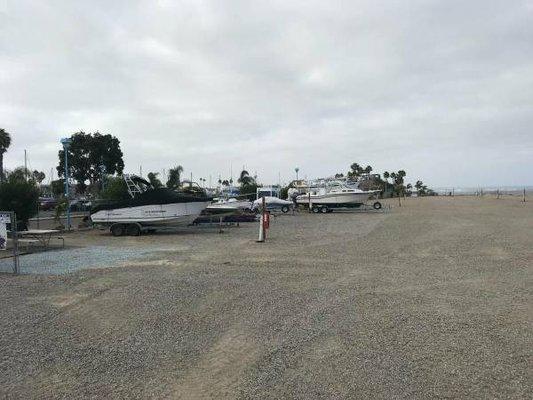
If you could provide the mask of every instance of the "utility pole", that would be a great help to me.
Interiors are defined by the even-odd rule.
[[[28,178],[27,161],[27,151],[28,150],[24,149],[24,174],[26,182]]]
[[[70,202],[69,189],[69,180],[68,157],[68,150],[70,146],[71,142],[71,138],[64,138],[60,140],[64,148],[65,164],[65,194],[67,205],[66,209],[67,217],[67,230],[71,230]]]

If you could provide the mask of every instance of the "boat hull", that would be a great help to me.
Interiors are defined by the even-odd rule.
[[[312,204],[322,205],[338,205],[342,204],[355,205],[359,205],[363,204],[375,193],[370,192],[368,193],[338,193],[334,194],[312,195],[310,196],[310,200]],[[309,196],[304,195],[297,198],[297,204],[309,204]]]
[[[209,200],[205,202],[190,202],[148,205],[101,210],[91,215],[92,223],[99,224],[132,223],[138,223],[144,226],[158,226],[181,225],[187,225],[191,223],[199,216],[201,212],[209,204]]]

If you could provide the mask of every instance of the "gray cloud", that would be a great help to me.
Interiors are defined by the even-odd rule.
[[[232,163],[235,176],[243,164],[266,181],[289,180],[297,164],[308,177],[323,176],[346,170],[352,161],[371,164],[379,171],[405,168],[412,180],[419,178],[436,185],[532,184],[533,156],[533,1],[525,1],[319,1],[181,1],[93,1],[7,1],[0,12],[0,126],[13,134],[14,143],[5,160],[9,168],[22,163],[23,149],[28,149],[32,167],[48,171],[56,165],[59,138],[79,130],[110,132],[121,139],[127,170],[159,170],[180,163],[197,177],[228,175]]]

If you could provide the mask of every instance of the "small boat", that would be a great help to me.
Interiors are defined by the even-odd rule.
[[[283,213],[287,213],[293,205],[294,203],[290,201],[281,199],[277,197],[271,196],[264,196],[266,208],[269,211],[277,210],[281,210]],[[259,198],[253,202],[252,210],[258,210],[262,208],[263,198]]]
[[[230,198],[228,199],[219,199],[212,203],[207,206],[205,211],[210,214],[230,213],[234,211],[238,211],[251,210],[252,206],[252,202],[245,200],[239,200],[235,198]]]
[[[111,232],[114,236],[131,235],[138,235],[145,230],[153,230],[163,227],[187,225],[193,222],[212,200],[204,192],[196,191],[177,191],[166,188],[154,188],[144,179],[134,175],[123,175],[124,179],[128,188],[128,192],[131,198],[126,200],[114,201],[97,205],[91,211],[91,219],[94,224],[105,226],[109,226]]]

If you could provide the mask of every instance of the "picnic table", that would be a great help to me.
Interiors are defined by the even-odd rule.
[[[20,231],[17,232],[19,238],[27,238],[35,240],[41,244],[44,248],[48,248],[53,235],[60,233],[59,230],[33,229],[32,230]],[[64,248],[64,238],[60,237],[54,237],[61,240],[62,240]]]

